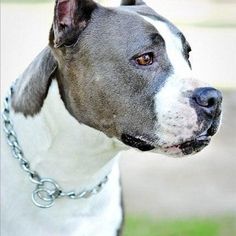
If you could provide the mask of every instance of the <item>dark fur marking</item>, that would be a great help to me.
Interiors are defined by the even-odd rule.
[[[125,144],[135,148],[137,148],[142,151],[149,151],[155,148],[152,144],[148,143],[148,141],[143,140],[139,138],[132,136],[128,134],[122,134],[121,137],[121,141],[125,143]]]
[[[120,204],[122,211],[122,220],[118,230],[117,231],[117,236],[122,236],[124,228],[125,220],[125,212],[124,201],[122,187],[122,181],[120,176],[120,185],[121,191],[120,196],[121,196],[120,200],[121,198]]]
[[[141,5],[146,4],[141,0],[122,0],[121,6],[122,5]]]

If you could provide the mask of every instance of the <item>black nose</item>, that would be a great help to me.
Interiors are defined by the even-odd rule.
[[[204,87],[202,88],[198,88],[194,90],[193,94],[193,98],[195,102],[200,108],[204,110],[206,114],[212,117],[215,116],[217,116],[220,111],[220,107],[222,100],[222,96],[221,92],[213,88],[209,87]]]

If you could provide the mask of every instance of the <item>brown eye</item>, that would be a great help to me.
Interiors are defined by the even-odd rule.
[[[135,62],[139,65],[145,66],[150,65],[153,63],[153,53],[148,53],[144,54],[140,56],[135,59]]]

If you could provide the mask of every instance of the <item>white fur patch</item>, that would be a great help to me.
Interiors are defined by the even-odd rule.
[[[158,92],[155,97],[155,107],[159,125],[157,129],[158,136],[163,143],[160,144],[164,146],[169,146],[177,144],[181,142],[180,140],[187,140],[192,137],[194,131],[195,131],[199,128],[197,124],[197,115],[195,109],[190,106],[189,102],[189,98],[184,96],[182,92],[186,91],[186,88],[192,89],[191,88],[188,80],[179,81],[171,77],[166,83],[163,89]]]
[[[72,236],[76,235],[81,236],[87,235],[108,236],[115,236],[122,219],[122,213],[120,204],[121,198],[119,176],[119,170],[116,156],[120,149],[113,140],[109,138],[104,134],[85,125],[79,124],[67,111],[60,97],[57,84],[54,80],[51,86],[47,97],[40,113],[33,117],[25,117],[21,114],[12,112],[11,115],[18,138],[25,154],[25,158],[30,161],[32,169],[37,171],[43,177],[47,177],[55,179],[65,191],[74,191],[79,192],[86,189],[90,189],[97,185],[105,176],[109,174],[109,180],[102,191],[98,194],[87,199],[73,200],[64,198],[58,199],[53,207],[49,209],[42,209],[35,207],[31,201],[31,195],[32,191],[35,186],[28,180],[27,176],[21,169],[18,162],[13,158],[4,136],[1,137],[1,155],[3,159],[1,163],[1,172],[5,174],[2,180],[1,178],[2,230],[3,235],[30,235],[39,236],[43,235],[48,236],[55,235],[60,236],[65,235]],[[12,227],[12,222],[14,222],[14,227]]]
[[[172,66],[173,66],[174,72],[174,76],[178,78],[191,78],[192,76],[192,72],[189,66],[182,53],[183,49],[181,40],[176,35],[172,33],[168,25],[164,22],[156,20],[143,16],[142,16],[145,20],[152,24],[163,38],[165,42],[166,49],[168,57]]]

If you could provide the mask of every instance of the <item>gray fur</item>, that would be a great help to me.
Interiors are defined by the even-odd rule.
[[[59,64],[58,79],[62,96],[67,108],[78,121],[102,131],[109,136],[114,136],[118,137],[129,128],[129,133],[133,135],[143,134],[152,137],[156,119],[153,97],[160,87],[164,85],[165,80],[171,72],[171,67],[165,51],[164,41],[155,28],[150,24],[144,21],[141,17],[134,13],[121,10],[115,10],[100,8],[95,10],[90,23],[81,35],[78,44],[71,48],[66,48],[63,52],[53,48]],[[145,69],[135,68],[132,62],[132,57],[144,49],[143,53],[152,50],[156,51],[159,56],[156,66]],[[101,44],[101,49],[96,46]],[[131,28],[133,30],[127,35]]]
[[[49,86],[50,86],[52,76],[55,71],[57,67],[57,63],[54,57],[50,48],[46,47],[33,61],[19,78],[16,83],[14,88],[15,92],[12,98],[12,106],[15,112],[20,112],[27,116],[29,115],[32,116],[38,113],[43,105],[44,99],[46,98]]]

